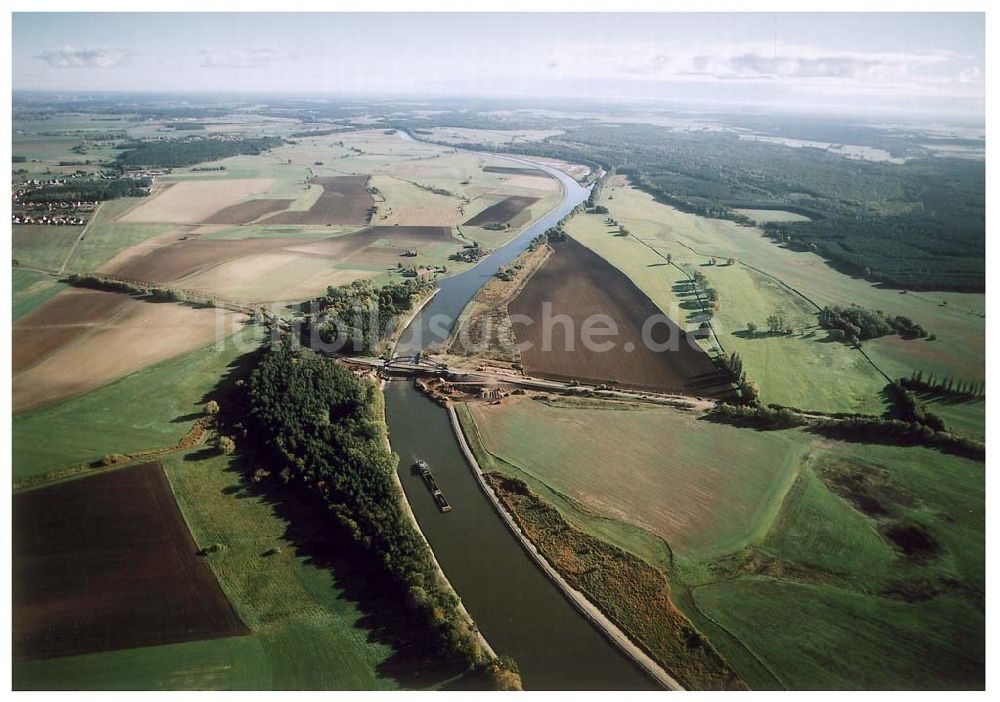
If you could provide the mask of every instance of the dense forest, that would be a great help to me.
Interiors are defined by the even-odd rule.
[[[101,201],[124,197],[136,197],[148,195],[148,189],[151,185],[151,179],[146,178],[86,179],[78,178],[55,184],[45,184],[20,196],[20,202],[24,204],[38,204],[75,201]]]
[[[134,142],[127,144],[116,160],[122,167],[183,167],[203,162],[214,161],[238,155],[257,155],[281,144],[282,140],[277,137],[259,137],[242,139],[186,139],[163,141]]]
[[[428,652],[439,657],[454,658],[471,665],[483,665],[485,657],[469,620],[460,613],[457,598],[443,588],[429,548],[414,528],[402,507],[404,497],[394,476],[398,459],[387,448],[381,393],[377,385],[360,379],[341,366],[293,343],[288,336],[272,343],[261,355],[245,386],[246,435],[271,462],[270,475],[322,502],[328,507],[333,519],[363,551],[373,556],[413,613],[414,618],[428,634]]]
[[[751,220],[734,211],[734,207],[788,209],[809,216],[813,221],[764,224],[764,231],[782,245],[818,252],[843,271],[899,287],[918,289],[983,290],[985,277],[985,170],[982,161],[938,158],[913,159],[903,164],[854,160],[814,148],[796,148],[742,138],[734,132],[684,131],[643,124],[589,124],[539,142],[507,145],[507,151],[591,163],[629,176],[634,183],[662,201],[684,211],[746,223]]]

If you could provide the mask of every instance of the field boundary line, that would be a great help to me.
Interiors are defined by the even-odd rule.
[[[80,233],[57,272],[57,275],[63,275],[79,244],[83,239],[85,235],[96,220],[100,211],[105,203],[103,200],[95,209],[92,216]]]
[[[12,492],[16,493],[28,491],[92,475],[98,475],[130,467],[139,462],[147,462],[158,461],[161,457],[182,451],[186,451],[204,443],[212,424],[211,417],[203,416],[195,420],[192,426],[178,441],[171,445],[137,451],[122,455],[124,459],[105,465],[94,467],[92,463],[82,463],[48,472],[37,476],[29,476],[13,483]]]
[[[692,277],[683,269],[679,265],[668,259],[653,246],[644,240],[631,233],[627,236],[650,250],[657,256],[667,262],[667,264],[677,269],[685,278],[689,282],[693,282]],[[708,325],[720,353],[726,353],[725,350],[711,321],[711,315],[708,319],[704,320]],[[613,264],[606,258],[595,251],[594,253],[602,258],[610,265],[621,272],[627,278],[631,281],[631,277],[626,273]],[[694,294],[698,301],[703,306],[703,310],[708,308],[697,289],[697,286],[694,286]],[[680,329],[686,333],[687,322],[685,320],[683,328],[679,323],[675,322]],[[582,245],[585,246],[580,240],[570,234],[573,239]],[[656,305],[657,309],[660,306]]]
[[[706,613],[696,601],[695,589],[707,585],[718,584],[716,582],[688,586],[691,602],[700,615],[731,637],[735,641],[755,660],[786,690],[790,689],[783,679],[750,647],[741,639],[716,619]]]
[[[494,508],[525,551],[578,611],[624,654],[663,687],[672,691],[685,691],[684,687],[643,651],[619,628],[581,593],[573,588],[544,557],[522,531],[500,503],[498,498],[483,477],[481,469],[466,440],[453,404],[449,403],[447,409],[455,436],[478,483]]]

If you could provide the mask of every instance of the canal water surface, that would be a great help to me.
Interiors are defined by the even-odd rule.
[[[529,557],[483,493],[454,436],[447,411],[417,391],[411,381],[396,380],[386,384],[386,411],[392,449],[400,455],[399,472],[406,496],[438,560],[474,620],[497,653],[512,656],[519,665],[524,686],[528,690],[651,690],[660,688],[578,612]],[[446,339],[464,306],[495,271],[525,249],[533,238],[553,226],[589,193],[561,172],[544,168],[562,181],[565,196],[561,205],[507,245],[493,253],[474,268],[440,282],[440,291],[410,324],[397,345],[397,354],[424,350]],[[417,458],[428,461],[437,482],[454,510],[441,514],[422,479],[411,470]]]

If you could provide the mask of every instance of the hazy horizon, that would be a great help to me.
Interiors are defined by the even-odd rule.
[[[985,100],[985,27],[982,13],[943,14],[777,13],[729,14],[662,13],[494,14],[273,13],[269,14],[15,13],[13,17],[13,87],[15,91],[345,95],[548,99],[639,100],[683,104],[760,107],[805,111],[833,109],[846,112],[947,114],[982,120]]]

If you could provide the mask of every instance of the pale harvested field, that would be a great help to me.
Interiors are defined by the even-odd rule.
[[[267,193],[274,179],[264,178],[189,181],[172,184],[121,217],[117,221],[131,223],[160,223],[197,224],[209,221],[214,213],[239,203],[244,199]]]
[[[396,225],[455,226],[463,220],[461,210],[463,203],[458,197],[435,194],[401,178],[388,175],[380,175],[372,177],[372,182],[386,202],[378,204],[378,213],[375,218],[379,225]]]
[[[499,190],[501,192],[514,192],[521,189],[534,192],[551,193],[555,193],[559,191],[559,182],[544,172],[538,171],[538,175],[528,173],[513,175],[507,178]]]
[[[323,292],[326,287],[377,274],[379,268],[387,269],[409,261],[401,256],[409,248],[422,253],[452,244],[456,250],[460,245],[447,227],[384,226],[366,228],[355,233],[326,238],[276,237],[270,238],[161,240],[159,247],[149,246],[133,254],[119,257],[102,270],[127,278],[191,289],[248,302],[284,301],[309,298]]]
[[[19,412],[84,393],[133,372],[224,338],[233,333],[242,315],[212,308],[197,308],[171,303],[155,303],[129,299],[102,323],[96,322],[61,346],[50,350],[44,360],[15,375],[12,384],[14,413]],[[30,330],[20,331],[15,327],[13,343],[15,349],[21,344],[31,344]],[[119,298],[115,293],[96,293]]]
[[[337,262],[325,257],[309,258],[296,253],[278,252],[272,253],[253,254],[235,260],[229,261],[185,279],[184,288],[212,295],[250,302],[300,301],[317,297],[325,292],[327,287],[346,284],[359,279],[376,276],[378,272],[365,270],[336,268]]]
[[[103,268],[103,270],[123,277],[155,283],[170,283],[223,262],[252,254],[280,249],[299,241],[309,240],[255,238],[236,240],[206,239],[191,239],[180,241],[174,241],[131,255],[125,256]]]
[[[588,166],[581,164],[575,164],[556,159],[534,156],[528,157],[521,157],[525,160],[550,166],[559,170],[573,178],[579,182],[583,182],[590,174],[591,170]]]

